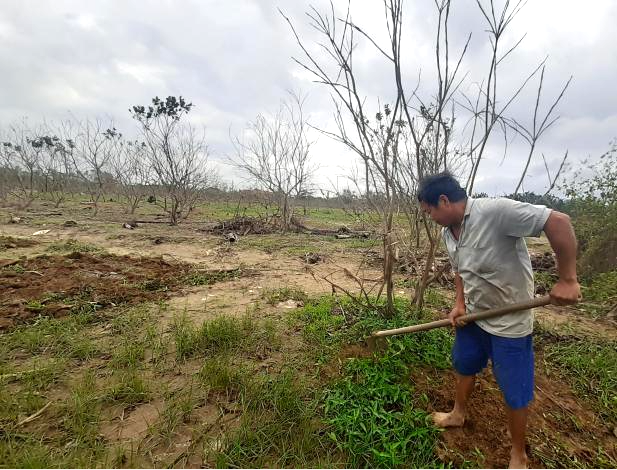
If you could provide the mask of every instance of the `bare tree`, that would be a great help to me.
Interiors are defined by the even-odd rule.
[[[321,37],[319,54],[310,51],[298,34],[291,21],[285,17],[303,53],[303,58],[294,61],[313,75],[318,83],[325,84],[331,92],[337,129],[321,131],[345,145],[358,155],[364,166],[364,193],[374,210],[380,214],[384,247],[383,282],[386,288],[386,313],[392,312],[392,267],[396,244],[405,243],[420,273],[413,299],[421,307],[425,288],[433,277],[434,259],[439,242],[438,229],[419,210],[415,195],[418,181],[426,174],[446,170],[467,174],[467,187],[470,193],[491,135],[508,128],[505,113],[521,92],[542,67],[543,63],[522,79],[520,84],[510,96],[498,95],[497,81],[499,65],[520,45],[520,41],[503,53],[500,39],[524,4],[522,0],[515,3],[505,2],[500,9],[492,0],[475,2],[487,25],[488,41],[491,45],[488,76],[479,87],[478,95],[473,100],[459,91],[467,76],[460,70],[471,39],[471,33],[453,58],[449,38],[450,0],[434,0],[437,22],[435,34],[435,88],[421,97],[419,79],[411,87],[403,75],[403,0],[383,0],[388,41],[387,45],[381,45],[352,20],[349,3],[345,16],[338,17],[332,4],[328,14],[312,8],[307,14],[311,25]],[[360,39],[373,47],[393,72],[393,97],[390,105],[379,106],[373,118],[354,65],[354,55]],[[404,212],[409,223],[405,236],[395,236],[393,217],[398,210]],[[410,247],[420,245],[420,230],[428,242],[422,257],[417,257]],[[455,124],[466,115],[471,117],[463,130],[471,130],[465,135]],[[549,124],[545,120],[532,133],[539,137]],[[555,106],[547,114],[548,120]]]
[[[190,124],[180,121],[192,109],[193,104],[185,101],[183,97],[168,96],[164,101],[155,96],[150,106],[133,106],[130,110],[132,116],[140,125],[144,141],[149,149],[148,160],[155,178],[154,182],[163,192],[163,208],[169,215],[170,224],[175,225],[187,217],[204,196],[203,189],[217,179],[207,167],[208,150],[205,141],[205,132],[199,133]]]
[[[71,180],[72,174],[72,161],[73,141],[64,141],[47,128],[44,132],[33,140],[32,145],[41,150],[40,168],[41,174],[41,190],[47,197],[53,201],[56,208],[60,206],[66,198],[68,186]]]
[[[68,120],[62,123],[62,137],[65,142],[71,142],[71,147],[69,155],[72,161],[72,170],[81,180],[90,195],[94,217],[98,213],[99,203],[105,192],[106,188],[111,182],[110,168],[109,164],[111,158],[118,150],[122,135],[115,127],[111,119],[98,119]]]
[[[231,137],[237,154],[232,159],[233,164],[247,175],[258,187],[274,194],[278,201],[282,230],[288,230],[292,221],[295,201],[309,191],[309,185],[315,169],[310,163],[310,153],[311,143],[307,136],[309,126],[303,111],[304,99],[297,94],[291,94],[291,99],[282,103],[277,113],[272,116],[258,115],[256,119],[250,123],[242,136]]]
[[[124,200],[125,207],[127,213],[134,214],[137,208],[150,192],[150,188],[148,185],[151,180],[148,157],[148,148],[145,142],[133,141],[122,141],[119,146],[116,153],[111,157],[110,164],[112,174],[120,194]]]
[[[21,201],[19,205],[22,209],[28,207],[32,202],[36,195],[35,189],[36,179],[36,175],[39,168],[41,153],[41,148],[31,145],[36,138],[36,133],[29,125],[27,119],[24,118],[21,122],[9,126],[8,131],[2,141],[0,151],[0,157],[11,176],[12,183],[10,191],[11,195]]]

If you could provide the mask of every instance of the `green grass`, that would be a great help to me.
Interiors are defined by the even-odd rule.
[[[534,284],[538,287],[542,287],[546,292],[550,292],[555,283],[558,279],[557,275],[546,272],[536,271],[538,272],[534,272]]]
[[[217,467],[228,468],[233,467],[248,468],[275,467],[305,467],[332,466],[331,455],[335,449],[325,440],[323,424],[317,418],[317,402],[311,395],[310,390],[295,378],[295,371],[287,371],[275,376],[265,375],[256,375],[246,382],[241,390],[242,416],[239,428],[236,432],[226,437],[221,451],[213,453]]]
[[[92,372],[88,371],[71,390],[69,398],[65,405],[63,413],[63,427],[67,433],[80,443],[89,445],[95,443],[98,439],[100,414],[100,400],[97,394],[95,378]]]
[[[374,308],[361,307],[345,298],[338,299],[331,296],[310,300],[302,309],[292,314],[293,321],[299,321],[302,325],[303,336],[307,342],[313,346],[312,350],[318,364],[328,362],[343,344],[361,343],[375,331],[403,327],[427,321],[431,314],[430,310],[418,310],[410,307],[408,300],[400,298],[395,299],[395,313],[391,319],[384,318],[382,314],[383,303],[377,302]],[[449,355],[453,339],[452,333],[446,329],[437,329],[415,335],[403,335],[386,340],[390,348],[395,349],[410,363],[421,363],[440,368],[449,368]],[[427,297],[427,305],[441,306],[447,304],[447,300],[436,291]]]
[[[232,350],[240,347],[244,334],[244,330],[240,324],[235,319],[225,316],[218,317],[210,321],[204,321],[200,327],[195,326],[186,315],[174,317],[172,328],[176,347],[177,357],[183,359],[198,353],[208,353],[215,354]]]
[[[589,278],[583,279],[581,283],[581,287],[583,298],[583,302],[576,305],[577,309],[596,318],[602,317],[612,308],[617,304],[617,271],[610,271],[612,272],[599,273]]]
[[[199,327],[192,323],[185,313],[174,317],[172,325],[172,335],[174,340],[177,359],[184,359],[196,355],[214,355],[233,352],[255,353],[260,351],[273,350],[280,347],[280,340],[277,334],[277,330],[273,323],[269,321],[256,322],[249,313],[240,318],[221,315],[211,320],[204,321]]]
[[[217,282],[232,280],[241,277],[243,273],[243,269],[241,267],[236,269],[227,271],[216,271],[212,270],[204,271],[195,270],[184,276],[183,281],[186,284],[194,286],[212,285]]]
[[[553,371],[571,383],[575,393],[591,404],[605,418],[617,423],[617,342],[608,340],[592,340],[588,338],[578,339],[565,338],[562,340],[544,345],[544,358]]]
[[[419,468],[431,468],[437,465],[435,448],[438,431],[432,424],[428,415],[422,408],[417,406],[418,401],[409,382],[409,370],[404,361],[395,354],[387,354],[383,357],[374,359],[352,359],[347,363],[343,372],[344,376],[327,391],[324,402],[326,422],[333,428],[327,436],[348,456],[348,465],[357,468],[392,468],[396,467]]]
[[[123,339],[121,344],[115,346],[109,366],[113,368],[136,368],[141,365],[145,357],[145,345],[143,341],[138,338],[128,336]]]
[[[226,393],[228,396],[237,396],[245,387],[249,378],[248,370],[244,366],[233,363],[228,355],[217,355],[217,356],[206,358],[198,374],[199,381],[203,384],[210,390]]]
[[[350,239],[335,239],[338,248],[343,250],[350,249],[366,249],[375,248],[380,249],[382,245],[382,241],[377,239],[365,238],[354,238]]]
[[[46,317],[40,317],[32,324],[20,326],[5,334],[0,337],[0,358],[10,359],[18,349],[34,355],[45,352],[64,357],[88,358],[94,352],[94,348],[87,338],[81,335],[86,325],[91,324],[93,317],[88,313],[70,315],[64,318],[57,319]]]
[[[21,264],[17,263],[18,264],[15,264],[3,267],[2,270],[10,271],[14,272],[18,274],[23,274],[26,270]]]
[[[129,369],[120,371],[114,374],[115,378],[112,383],[108,388],[105,397],[107,401],[120,403],[126,406],[134,406],[149,401],[152,394],[151,389],[151,385],[143,377],[139,375],[139,372],[133,369]]]
[[[289,300],[293,300],[301,302],[307,302],[309,299],[308,295],[301,289],[297,287],[280,287],[282,288],[270,289],[264,289],[261,294],[261,298],[271,305],[276,305],[281,302],[285,302]]]
[[[168,396],[165,402],[165,406],[162,411],[154,431],[157,433],[169,444],[176,430],[184,423],[188,421],[193,411],[197,406],[200,399],[197,395],[191,383],[186,390],[181,390]]]
[[[55,402],[46,398],[44,394],[30,390],[26,384],[19,392],[7,393],[7,390],[0,390],[0,424],[3,431],[0,440],[0,460],[2,466],[17,468],[61,468],[94,467],[105,456],[105,446],[99,436],[99,426],[100,412],[99,399],[96,394],[93,376],[88,373],[70,388],[69,395],[64,401]],[[39,425],[46,418],[48,422],[43,429],[49,428],[54,431],[48,435],[15,427],[19,420],[40,410],[45,406],[47,402],[52,404],[38,421]]]
[[[454,337],[449,330],[441,329],[413,335],[404,335],[387,340],[385,350],[380,355],[365,359],[353,358],[344,365],[340,379],[328,385],[322,399],[323,418],[329,427],[328,437],[346,457],[346,465],[353,467],[389,468],[394,467],[432,467],[440,464],[434,452],[438,432],[430,422],[424,409],[426,405],[425,398],[414,391],[410,376],[415,367],[445,369],[450,367],[450,352]],[[394,328],[421,322],[431,315],[430,311],[412,309],[407,300],[397,299],[395,303],[395,315],[389,319],[383,318],[381,305],[377,302],[374,308],[361,307],[347,299],[336,299],[331,296],[307,302],[305,307],[292,314],[295,322],[301,322],[305,339],[311,346],[311,352],[318,363],[333,361],[337,352],[346,344],[362,343],[374,330]],[[436,291],[428,299],[428,304],[439,308],[447,301]]]
[[[54,242],[48,246],[46,251],[56,253],[76,252],[79,253],[99,253],[104,252],[104,249],[93,244],[83,242],[73,239],[68,239],[70,240]]]

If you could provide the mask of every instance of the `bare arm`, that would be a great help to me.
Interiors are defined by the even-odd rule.
[[[553,304],[563,305],[572,304],[578,302],[580,297],[580,286],[577,279],[576,266],[576,261],[577,243],[574,231],[569,216],[557,211],[552,211],[544,226],[544,231],[556,255],[559,278],[557,282],[550,293]]]
[[[463,281],[458,272],[456,272],[454,281],[455,283],[456,295],[455,304],[448,316],[448,319],[452,322],[453,326],[456,326],[455,319],[460,316],[465,315],[466,311],[465,301],[464,296],[464,290]]]

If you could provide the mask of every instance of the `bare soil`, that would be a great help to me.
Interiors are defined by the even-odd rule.
[[[536,373],[536,384],[535,397],[531,405],[528,426],[528,446],[529,468],[544,468],[550,465],[550,459],[561,454],[572,461],[588,462],[600,446],[613,460],[617,459],[617,441],[610,426],[603,422],[574,396],[569,385],[539,369]],[[468,405],[468,416],[462,428],[448,428],[441,435],[440,457],[460,468],[467,462],[472,461],[485,468],[508,468],[510,443],[505,407],[501,393],[491,371],[487,369],[478,377],[474,391]],[[429,399],[428,411],[449,411],[453,408],[455,376],[453,372],[439,372],[428,370],[412,375],[411,380],[418,393],[424,393]],[[541,357],[535,363],[541,364]]]
[[[56,255],[50,256],[44,255],[24,260],[19,263],[24,272],[7,269],[0,270],[0,282],[3,286],[2,297],[0,301],[0,315],[6,327],[39,315],[60,316],[86,303],[97,306],[101,308],[123,304],[134,304],[165,297],[170,295],[169,289],[177,288],[180,276],[189,270],[187,265],[165,261],[160,258],[131,258],[127,256],[103,255],[95,255],[75,252],[65,256]]]

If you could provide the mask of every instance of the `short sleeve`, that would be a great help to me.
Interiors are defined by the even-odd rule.
[[[505,198],[501,198],[498,203],[498,218],[500,222],[501,232],[505,235],[515,237],[539,237],[543,230],[544,226],[552,211],[545,206],[541,205],[534,205]]]

